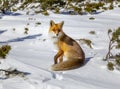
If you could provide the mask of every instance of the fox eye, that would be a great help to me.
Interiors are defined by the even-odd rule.
[[[58,29],[58,32],[60,32],[60,29]]]

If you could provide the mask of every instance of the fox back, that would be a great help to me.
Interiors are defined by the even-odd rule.
[[[73,39],[65,34],[62,29],[64,23],[62,20],[62,22],[57,24],[55,23],[53,22],[55,21],[50,21],[50,25],[49,34],[52,40],[54,45],[57,47],[58,51],[56,55],[54,57],[54,65],[52,66],[52,70],[66,70],[75,68],[81,65],[82,64],[83,64],[85,56],[83,51],[79,44]],[[67,60],[65,61],[63,61],[63,56],[66,57]],[[60,62],[58,63],[57,59],[58,60],[59,58]]]

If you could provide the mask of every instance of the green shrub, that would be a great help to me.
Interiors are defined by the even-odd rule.
[[[41,13],[40,9],[39,11],[35,11],[36,15],[37,14]]]
[[[26,7],[22,4],[18,9],[24,10],[25,8]]]
[[[116,59],[111,62],[109,61],[107,65],[108,69],[113,71],[115,68],[119,70],[120,70],[120,53],[119,56],[117,55],[112,58],[114,59]]]
[[[107,60],[111,57],[109,56],[113,56],[112,55],[111,49],[112,51],[114,47],[115,48],[120,49],[120,38],[119,40],[120,34],[120,27],[118,28],[117,29],[113,31],[110,29],[108,31],[109,43],[108,52],[106,56],[106,60]]]
[[[0,67],[0,72],[4,73],[1,75],[3,76],[0,76],[2,78],[7,79],[11,77],[12,77],[12,78],[16,76],[23,77],[24,77],[30,73],[23,72],[16,69],[14,69],[10,67],[11,68],[5,69],[1,69]]]
[[[18,10],[14,8],[13,9],[12,7],[12,11],[15,12]]]
[[[114,1],[112,0],[106,0],[107,3],[112,3]]]
[[[92,41],[88,39],[79,39],[79,41],[85,44],[91,48],[92,48]]]
[[[90,31],[89,33],[93,35],[95,34],[95,31]]]
[[[60,9],[58,8],[56,8],[55,11],[56,14],[59,14],[60,13]]]
[[[117,57],[115,61],[116,65],[118,65],[120,68],[120,54],[118,58]]]
[[[28,34],[29,29],[28,28],[24,28],[25,32],[24,30],[24,34]]]
[[[94,17],[90,17],[89,20],[95,20],[95,18]]]
[[[109,7],[109,11],[110,10],[114,9],[112,2]]]
[[[41,25],[41,22],[36,22],[36,25]]]
[[[120,7],[120,5],[117,6]]]
[[[89,13],[94,13],[94,11],[99,10],[101,6],[102,8],[104,5],[105,4],[100,2],[98,3],[86,3],[85,5],[85,9],[84,10]]]
[[[77,6],[73,6],[74,11],[81,15],[82,13],[82,8]]]
[[[110,29],[108,31],[109,42],[108,51],[106,55],[106,59],[108,62],[108,64],[111,60],[110,61],[111,56],[113,60],[114,59],[113,61],[114,65],[113,66],[117,68],[115,69],[120,69],[120,54],[116,53],[116,56],[115,54],[113,55],[112,51],[116,49],[117,50],[119,50],[120,48],[120,27],[118,28],[113,31]]]
[[[112,62],[108,62],[107,67],[109,70],[113,71],[114,69],[114,64]]]
[[[42,12],[43,15],[48,16],[50,14],[46,11]]]
[[[89,13],[91,13],[93,10],[93,8],[91,7],[86,7],[84,10]]]
[[[63,0],[40,0],[39,3],[41,4],[41,8],[43,11],[48,10],[53,10],[54,8],[54,11],[56,7],[64,7],[65,3]]]
[[[108,8],[106,7],[102,7],[103,10],[108,10]]]
[[[7,55],[11,49],[11,46],[7,45],[2,45],[4,46],[0,47],[0,58],[6,58]]]

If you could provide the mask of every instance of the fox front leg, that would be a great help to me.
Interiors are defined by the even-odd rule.
[[[63,56],[62,54],[59,58],[59,61],[60,63],[63,62]]]
[[[57,61],[60,56],[63,55],[63,51],[61,50],[59,51],[58,52],[54,57],[54,64],[57,64]],[[60,59],[62,60],[61,57]]]

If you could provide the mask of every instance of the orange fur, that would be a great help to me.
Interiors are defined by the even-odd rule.
[[[49,34],[53,34],[51,35],[50,36],[53,41],[54,45],[56,45],[58,49],[58,51],[56,55],[54,57],[54,65],[52,65],[51,69],[55,71],[67,70],[77,68],[79,67],[84,63],[85,55],[82,49],[78,43],[70,37],[65,34],[62,29],[64,23],[62,20],[62,22],[57,24],[52,21],[50,21],[50,25]],[[67,60],[65,61],[63,61],[63,56],[65,56]],[[58,61],[59,59],[59,63]]]

